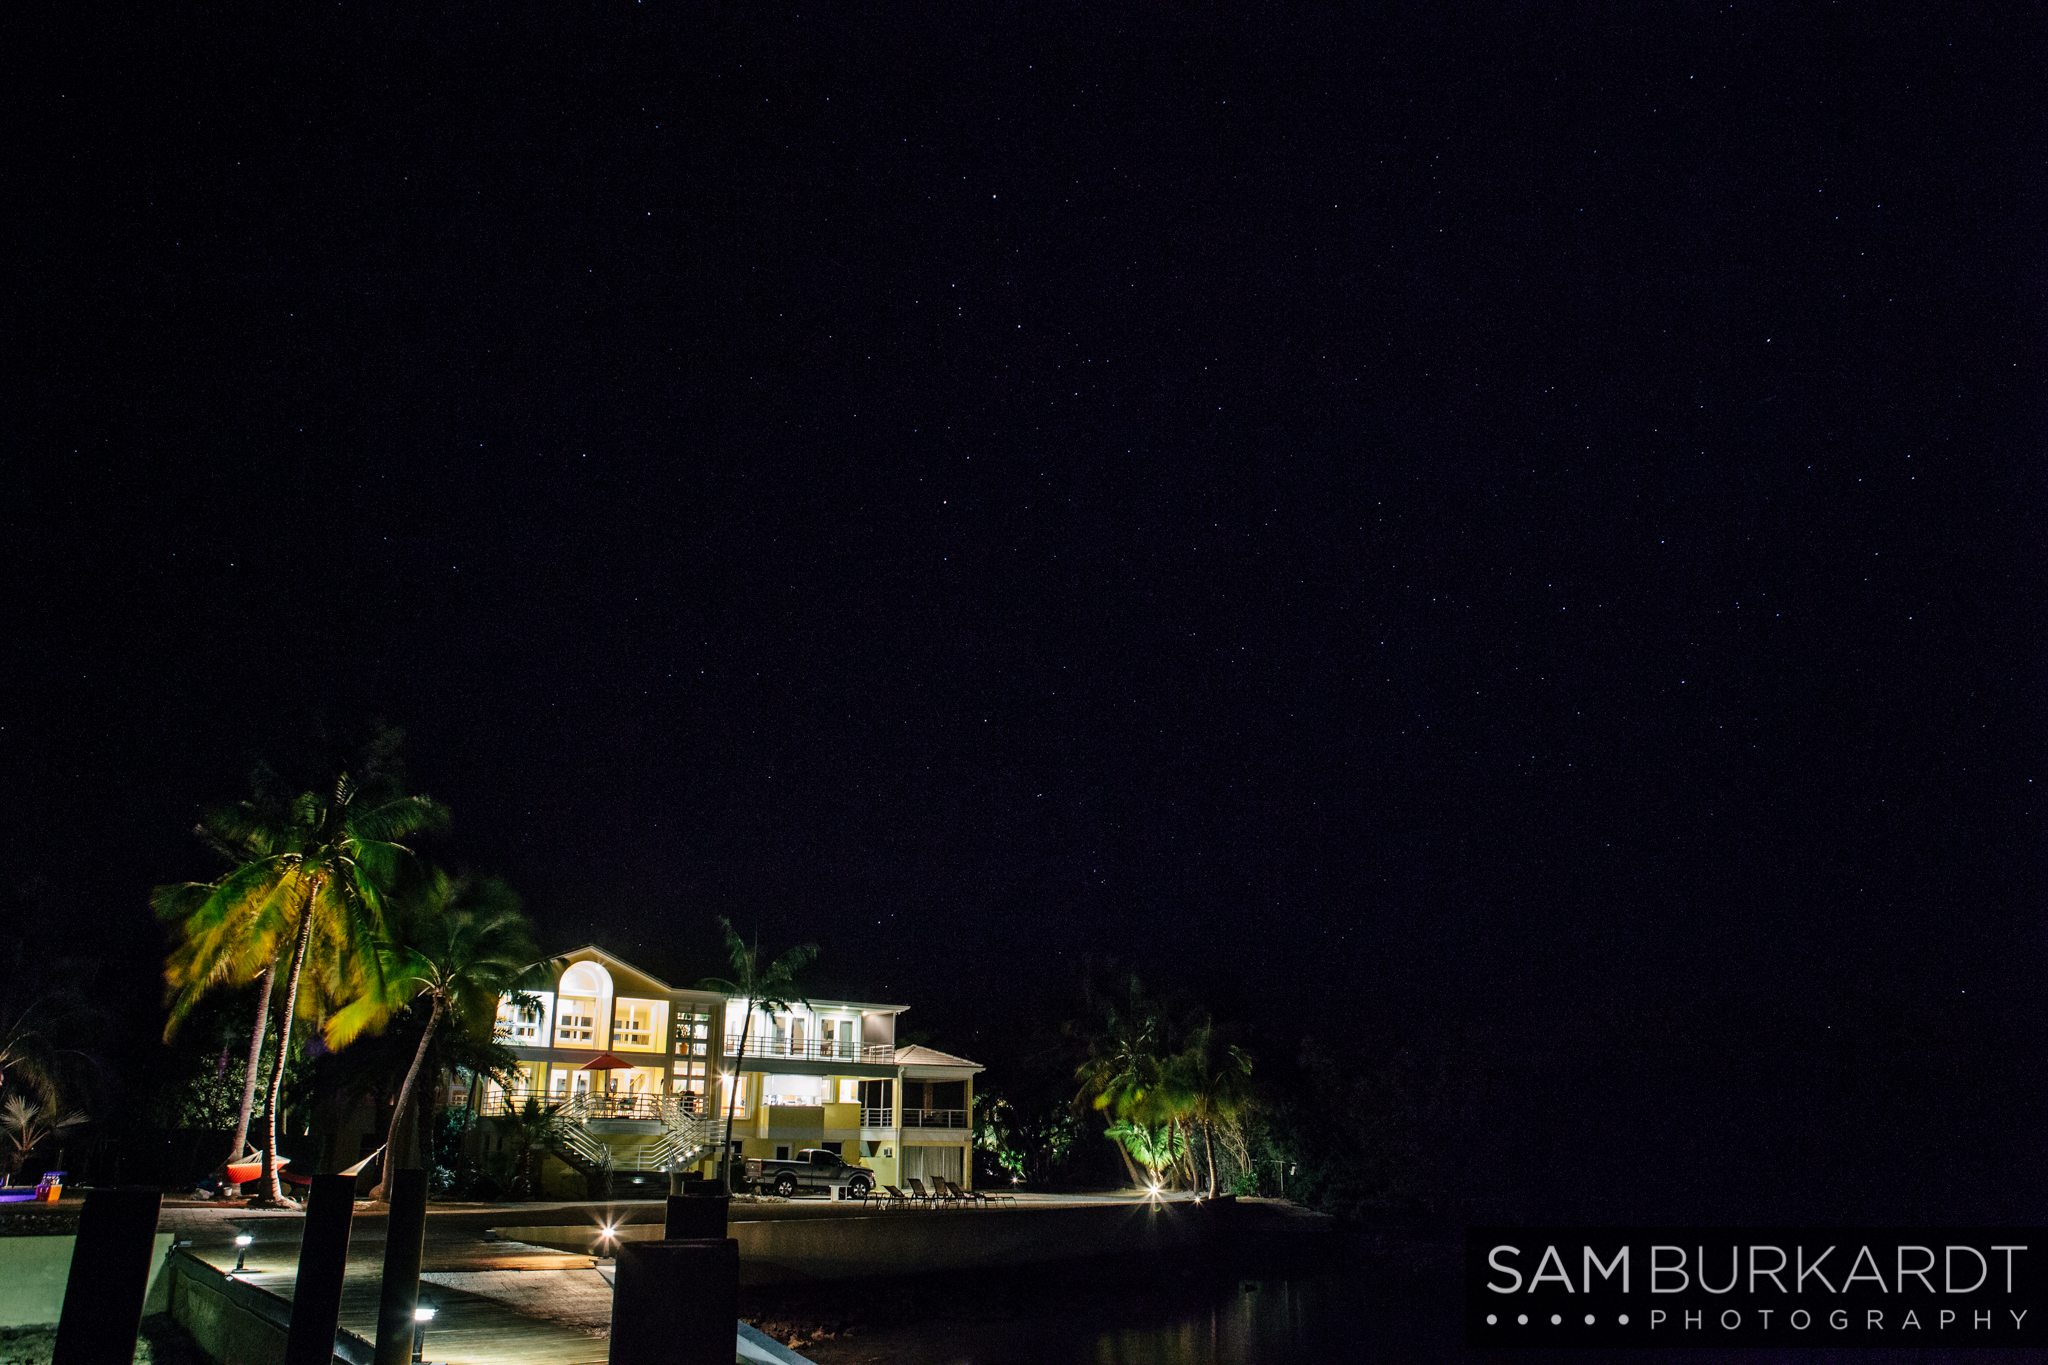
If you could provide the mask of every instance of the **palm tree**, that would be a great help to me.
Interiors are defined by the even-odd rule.
[[[1097,999],[1102,1020],[1088,1041],[1088,1056],[1075,1073],[1082,1084],[1077,1099],[1086,1099],[1113,1121],[1106,1133],[1116,1145],[1135,1187],[1148,1183],[1139,1177],[1123,1122],[1152,1127],[1163,1120],[1161,1086],[1164,1021],[1157,1006],[1145,996],[1141,982],[1135,975],[1128,978],[1125,1001]]]
[[[417,1143],[411,1142],[405,1120],[442,1019],[451,1017],[458,1030],[488,1039],[494,1030],[500,996],[512,989],[539,956],[516,894],[501,880],[454,877],[436,868],[424,880],[405,917],[403,942],[385,946],[384,976],[400,994],[428,1002],[427,1020],[395,1103],[387,1139],[384,1173],[370,1197],[383,1199],[391,1170],[418,1165]],[[340,1010],[327,1030],[329,1043],[341,1048],[366,1028],[379,1024],[386,999],[368,994]]]
[[[255,799],[208,811],[193,832],[232,866],[229,872],[213,882],[159,885],[150,896],[157,917],[174,926],[175,940],[165,968],[169,1011],[163,1038],[169,1042],[190,1012],[212,990],[260,983],[238,1115],[226,1161],[233,1161],[245,1153],[268,1029],[276,968],[289,921],[269,859],[277,852],[289,829],[290,803],[276,774],[260,764],[252,777]]]
[[[35,1096],[45,1110],[59,1107],[68,1082],[77,1082],[80,1064],[89,1063],[88,1053],[61,1044],[58,1039],[75,1038],[86,1024],[91,1010],[74,990],[60,989],[20,995],[9,992],[0,998],[0,1090],[10,1084]],[[16,971],[5,987],[19,988],[34,979],[20,969],[24,964],[16,962]]]
[[[241,804],[219,815],[215,828],[226,831],[246,860],[215,885],[166,895],[165,905],[192,926],[170,958],[175,1014],[188,988],[194,1000],[208,985],[252,980],[267,966],[285,968],[285,991],[265,1106],[264,1176],[270,1201],[285,1203],[276,1163],[279,1104],[295,1019],[304,1000],[311,1014],[371,998],[386,1012],[399,1006],[376,945],[387,941],[386,898],[411,850],[398,841],[419,831],[446,826],[447,810],[426,796],[406,794],[387,761],[400,733],[386,730],[359,771],[342,773],[327,796],[307,791],[285,802],[273,796]]]
[[[0,1157],[6,1164],[6,1174],[0,1184],[10,1184],[20,1167],[41,1143],[54,1136],[60,1136],[86,1121],[85,1114],[74,1111],[54,1115],[20,1094],[8,1098],[0,1110],[0,1139],[5,1141],[7,1149]]]
[[[1106,1130],[1106,1135],[1123,1150],[1135,1155],[1139,1163],[1145,1166],[1150,1177],[1148,1187],[1156,1188],[1161,1183],[1161,1171],[1186,1159],[1188,1147],[1187,1139],[1172,1123],[1146,1124],[1120,1118]]]
[[[733,978],[707,978],[700,983],[700,989],[716,991],[730,999],[745,999],[748,1003],[734,1065],[732,1092],[728,1101],[727,1122],[721,1152],[721,1177],[724,1188],[731,1190],[731,1136],[741,1080],[740,1068],[755,1007],[771,1013],[807,1003],[797,989],[794,976],[818,956],[819,949],[814,943],[795,946],[764,966],[760,962],[758,942],[751,947],[737,934],[729,920],[721,917]]]
[[[77,933],[84,906],[43,875],[12,876],[0,891],[0,1092],[27,1093],[47,1110],[80,1106],[97,1097],[108,1067],[93,1048],[103,1038],[113,1010],[104,993],[91,988],[100,964],[93,956],[72,956],[90,936]]]
[[[446,826],[447,810],[427,797],[403,794],[392,780],[375,777],[360,786],[353,776],[343,775],[327,801],[307,792],[294,802],[293,838],[273,861],[279,885],[297,902],[295,935],[280,1026],[278,1060],[271,1072],[266,1107],[265,1177],[272,1200],[283,1202],[276,1163],[279,1100],[304,971],[316,936],[323,949],[317,960],[326,969],[324,985],[330,1000],[376,999],[378,1008],[391,1009],[397,1004],[392,984],[383,974],[376,946],[387,938],[385,895],[412,851],[398,841],[418,831]]]
[[[1241,1111],[1250,1100],[1251,1058],[1240,1047],[1223,1042],[1213,1021],[1206,1019],[1189,1031],[1185,1047],[1168,1062],[1167,1087],[1180,1114],[1201,1131],[1208,1168],[1210,1198],[1217,1196],[1218,1184],[1213,1149],[1213,1128]]]
[[[552,1135],[555,1116],[563,1106],[560,1102],[542,1106],[536,1098],[529,1096],[520,1110],[510,1117],[506,1132],[515,1155],[514,1189],[530,1199],[536,1193],[540,1163],[534,1159],[534,1154],[547,1152]]]

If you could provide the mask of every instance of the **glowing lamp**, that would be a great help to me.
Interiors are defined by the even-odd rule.
[[[234,1272],[242,1272],[245,1268],[245,1260],[248,1248],[253,1244],[254,1239],[252,1234],[243,1233],[235,1236],[234,1243],[237,1250],[237,1260],[233,1268]]]
[[[424,1344],[428,1324],[436,1317],[437,1309],[432,1303],[418,1302],[414,1311],[414,1327],[411,1360],[417,1365],[422,1365],[424,1358]]]

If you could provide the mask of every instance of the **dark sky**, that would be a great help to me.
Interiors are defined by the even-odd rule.
[[[557,947],[588,940],[710,972],[713,915],[822,947],[821,986],[912,1002],[955,1031],[1041,998],[1089,953],[1328,1035],[1479,1026],[1511,1067],[1483,1123],[1550,1115],[1560,1151],[1604,1135],[1630,1152],[1792,1128],[1907,1167],[1941,1145],[1979,1152],[1965,1182],[1996,1183],[2038,1155],[2040,995],[2042,125],[2039,22],[1950,12],[1903,24],[1842,8],[1489,6],[1454,24],[1422,7],[908,6],[610,4],[427,17],[349,2],[262,20],[70,13],[62,31],[14,21],[10,48],[0,871],[49,879],[120,943],[147,943],[146,888],[210,870],[187,831],[201,804],[238,796],[252,755],[289,763],[315,725],[404,724],[417,783],[456,811],[444,854],[511,878]]]

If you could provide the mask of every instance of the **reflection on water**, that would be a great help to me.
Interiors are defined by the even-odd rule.
[[[1331,1282],[1335,1277],[1326,1275],[1304,1280],[1243,1281],[1233,1293],[1169,1324],[1117,1328],[1096,1333],[1088,1359],[1099,1365],[1209,1365],[1252,1360],[1286,1361],[1327,1356],[1329,1347],[1320,1329],[1335,1317],[1330,1300],[1342,1296],[1342,1286]]]
[[[1040,1286],[1044,1293],[934,1296],[928,1317],[898,1326],[861,1330],[835,1340],[810,1342],[800,1349],[821,1365],[1025,1365],[1235,1365],[1239,1362],[1409,1361],[1447,1357],[1459,1348],[1462,1332],[1449,1276],[1419,1273],[1412,1262],[1375,1256],[1333,1255],[1320,1266],[1258,1275],[1193,1275],[1174,1283],[1112,1288],[1100,1285]]]

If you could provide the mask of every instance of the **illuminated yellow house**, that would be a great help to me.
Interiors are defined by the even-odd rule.
[[[786,1157],[804,1148],[825,1147],[874,1170],[881,1185],[938,1176],[972,1188],[971,1117],[976,1063],[925,1047],[896,1045],[896,1022],[906,1005],[820,999],[773,1013],[711,992],[678,989],[593,946],[556,958],[548,970],[552,989],[528,992],[529,1003],[500,1002],[498,1038],[518,1056],[522,1075],[511,1089],[487,1084],[482,1106],[487,1117],[517,1113],[530,1098],[553,1117],[547,1193],[581,1195],[595,1183],[619,1194],[664,1192],[671,1172],[715,1173],[728,1110],[737,1157]]]

